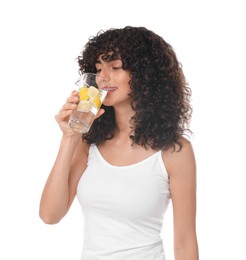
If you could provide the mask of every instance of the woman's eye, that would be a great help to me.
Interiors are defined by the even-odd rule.
[[[117,70],[123,68],[121,66],[117,67],[116,66],[111,68],[113,68],[113,70]]]
[[[101,69],[96,69],[97,74],[98,73],[101,72]]]

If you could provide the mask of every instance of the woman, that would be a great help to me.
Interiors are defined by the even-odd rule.
[[[160,235],[164,215],[171,197],[173,209],[175,260],[198,260],[198,251],[195,222],[196,214],[196,168],[192,145],[184,136],[187,132],[192,110],[190,104],[190,89],[187,85],[181,67],[171,46],[155,33],[143,27],[126,27],[122,29],[111,29],[105,32],[100,32],[95,37],[90,38],[78,60],[81,72],[93,72],[105,77],[112,87],[89,132],[81,136],[68,127],[68,119],[79,100],[77,91],[73,91],[55,118],[63,133],[58,154],[43,191],[40,206],[40,216],[45,223],[52,224],[59,222],[68,211],[76,195],[81,205],[84,218],[84,244],[81,260],[165,260],[163,245]]]

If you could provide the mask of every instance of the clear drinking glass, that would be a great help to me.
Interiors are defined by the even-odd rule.
[[[101,88],[103,84],[104,80],[101,76],[93,73],[84,73],[76,83],[80,87],[78,88],[80,100],[76,111],[73,111],[69,119],[68,124],[72,129],[80,133],[84,133],[88,132],[95,118],[97,113],[101,106],[107,94],[107,91]]]

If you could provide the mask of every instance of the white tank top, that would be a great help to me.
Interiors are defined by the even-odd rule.
[[[165,256],[161,236],[161,232],[164,214],[167,208],[170,199],[169,184],[168,176],[162,158],[162,151],[159,151],[140,162],[127,166],[113,166],[104,159],[100,153],[96,145],[91,145],[89,151],[88,165],[78,184],[77,191],[77,196],[81,206],[84,220],[84,243],[81,260],[165,260]]]

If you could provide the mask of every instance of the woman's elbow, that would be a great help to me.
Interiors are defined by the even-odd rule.
[[[44,214],[41,210],[39,213],[39,216],[44,223],[46,224],[53,225],[59,223],[61,219],[61,217],[55,216],[53,216],[49,214]]]

